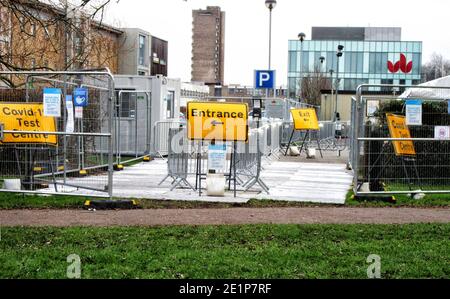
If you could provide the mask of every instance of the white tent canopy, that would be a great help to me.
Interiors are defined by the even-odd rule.
[[[446,99],[450,99],[450,76],[440,78],[418,85],[417,88],[409,88],[399,97],[403,99],[407,98],[428,99],[437,99],[441,100]],[[436,88],[420,88],[419,86],[430,87],[438,87]],[[444,89],[445,87],[449,89]]]

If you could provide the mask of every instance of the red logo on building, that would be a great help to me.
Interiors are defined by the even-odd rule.
[[[388,61],[388,68],[389,72],[393,73],[397,73],[400,69],[403,73],[407,74],[411,72],[413,67],[413,63],[412,61],[408,62],[407,63],[406,56],[403,54],[400,55],[400,60],[395,63]]]

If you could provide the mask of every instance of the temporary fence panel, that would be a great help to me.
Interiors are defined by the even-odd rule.
[[[393,88],[400,89],[406,86],[379,85],[361,85],[358,90],[353,109],[355,113],[353,117],[354,126],[353,131],[352,152],[350,159],[354,173],[354,190],[357,195],[438,193],[450,193],[450,117],[447,97],[450,87],[435,87],[407,86],[411,90],[426,88],[431,96],[418,99],[414,97],[414,102],[409,102],[410,98],[401,98],[394,96],[377,97],[363,96],[363,91],[371,87]],[[368,109],[367,103],[374,101],[378,102],[378,109]],[[412,103],[415,107],[408,107],[407,103]]]
[[[114,148],[117,164],[123,164],[130,163],[143,158],[151,154],[151,91],[147,90],[119,90],[117,93],[117,100],[115,112],[114,123],[115,133],[117,141]]]
[[[155,122],[154,128],[153,139],[153,147],[152,152],[158,156],[163,157],[168,155],[169,151],[169,137],[168,139],[170,129],[180,128],[181,127],[185,127],[186,123],[183,121],[176,119],[170,119],[168,120]]]
[[[10,191],[28,193],[48,193],[112,197],[113,172],[112,133],[112,107],[114,83],[111,73],[107,69],[103,71],[31,72],[0,72],[0,77],[8,80],[10,87],[0,88],[0,122],[5,125],[4,137],[0,142],[0,179],[3,184],[1,191]],[[11,188],[11,182],[15,183],[15,187]]]

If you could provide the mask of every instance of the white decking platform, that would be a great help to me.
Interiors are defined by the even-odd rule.
[[[127,167],[122,171],[114,173],[113,196],[119,198],[148,199],[192,201],[222,202],[231,203],[244,203],[251,199],[268,199],[272,200],[337,204],[344,204],[347,192],[351,189],[352,177],[344,164],[306,163],[298,162],[287,162],[275,161],[269,164],[265,164],[262,178],[270,189],[270,194],[263,193],[257,185],[245,194],[242,188],[238,188],[237,198],[233,198],[233,193],[227,191],[225,197],[207,197],[205,191],[201,197],[191,189],[177,189],[170,191],[172,179],[167,179],[161,186],[157,186],[167,174],[167,162],[162,159],[158,159],[148,163],[141,163],[133,166]],[[64,187],[66,193],[73,192],[92,195],[91,191]],[[89,177],[68,179],[73,183],[77,185],[89,179]],[[195,186],[195,176],[189,176],[188,181]],[[53,187],[49,186],[48,190],[53,192]],[[102,180],[98,177],[99,181],[106,181],[106,177]]]

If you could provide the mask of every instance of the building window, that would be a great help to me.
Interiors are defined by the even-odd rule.
[[[121,96],[121,100],[119,97],[119,91],[117,91],[116,94],[117,101],[119,101],[119,107],[120,110],[116,112],[120,117],[129,118],[135,118],[136,112],[136,94],[132,93],[122,93]]]
[[[173,91],[168,91],[168,93],[166,99],[167,103],[166,114],[166,118],[168,118],[169,119],[174,117],[175,92]]]
[[[331,70],[337,71],[337,57],[335,52],[328,51],[326,57],[326,62],[327,66],[326,67],[328,72]]]
[[[381,84],[391,85],[395,84],[394,83],[393,79],[381,79]],[[388,87],[381,87],[381,91],[386,92],[391,92],[392,90],[392,88]]]
[[[369,58],[369,72],[373,74],[384,74],[388,73],[387,66],[388,57],[388,53],[370,53]]]
[[[296,72],[297,66],[297,52],[293,51],[290,51],[289,54],[289,72]]]
[[[303,74],[309,72],[309,53],[304,51],[303,51],[301,59],[301,65],[302,63],[301,70],[301,71]]]
[[[347,73],[363,73],[363,67],[364,65],[363,60],[363,56],[364,56],[362,52],[347,52],[343,55],[345,55],[345,65],[344,72]]]
[[[145,51],[146,37],[142,35],[139,35],[139,65],[144,66],[145,64]]]
[[[413,53],[415,54],[412,54],[413,68],[412,73],[415,75],[420,75],[421,69],[421,65],[422,63],[421,58],[421,54],[417,53]]]

